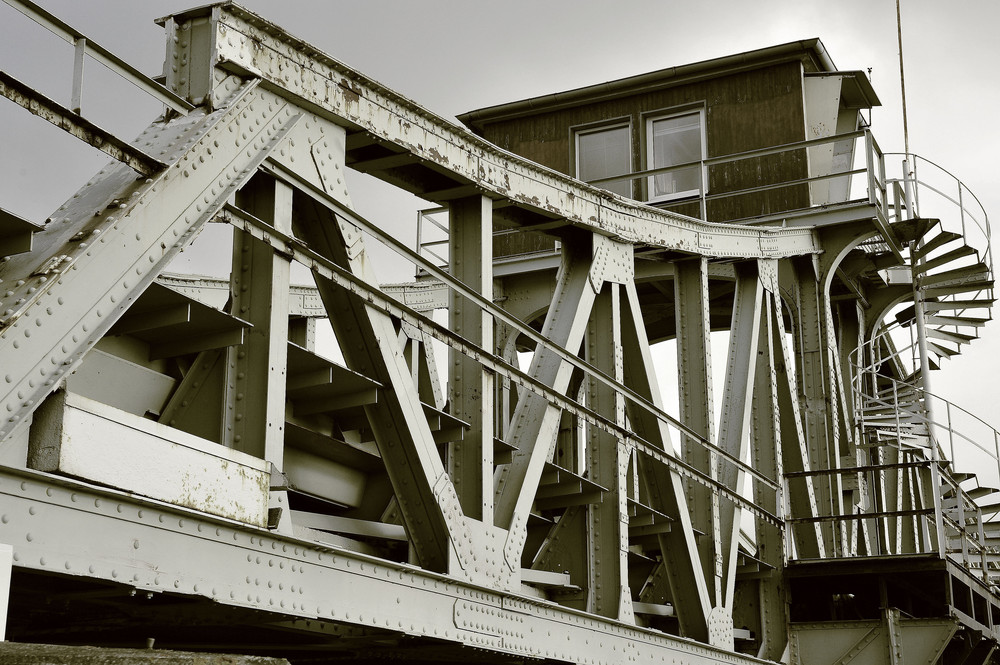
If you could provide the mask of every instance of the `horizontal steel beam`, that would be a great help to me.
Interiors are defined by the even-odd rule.
[[[3,507],[0,541],[19,543],[14,555],[15,568],[114,581],[142,590],[196,596],[226,604],[298,617],[367,627],[532,658],[611,665],[627,662],[682,662],[697,665],[752,665],[764,661],[519,595],[498,593],[413,567],[243,525],[130,495],[36,472],[5,469],[0,474],[0,501]],[[210,580],[203,575],[206,569],[214,571]]]
[[[357,127],[386,143],[395,145],[443,173],[451,174],[457,185],[472,184],[491,197],[506,200],[515,204],[622,241],[717,257],[783,257],[821,252],[819,241],[811,229],[763,229],[727,224],[713,224],[671,213],[611,194],[507,152],[458,127],[286,33],[280,27],[234,4],[223,5],[215,29],[219,65],[241,74],[261,77],[265,86],[283,96],[305,104],[336,123]],[[180,22],[206,16],[193,11],[176,19]]]

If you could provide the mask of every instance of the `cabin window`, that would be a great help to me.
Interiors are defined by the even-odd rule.
[[[655,169],[669,167],[704,160],[705,154],[704,111],[699,111],[649,117],[646,123],[647,169]],[[701,165],[694,165],[663,173],[648,177],[648,201],[653,202],[662,201],[698,195],[703,191],[704,171]]]
[[[595,129],[579,130],[575,133],[576,172],[579,179],[588,182],[604,178],[629,174],[631,170],[630,126],[626,123],[617,125],[600,127]],[[630,179],[597,184],[598,186],[626,197],[632,198],[632,188]]]

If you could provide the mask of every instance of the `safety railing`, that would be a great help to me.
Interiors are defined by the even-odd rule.
[[[639,181],[656,176],[697,168],[700,179],[698,198],[701,219],[708,219],[708,207],[709,203],[780,189],[846,179],[848,184],[844,191],[848,193],[852,191],[851,180],[853,176],[863,176],[867,189],[866,195],[858,200],[865,200],[876,209],[884,220],[888,214],[888,188],[883,154],[870,130],[865,129],[852,132],[697,160],[666,167],[648,169],[592,180],[588,184],[600,186],[616,183]],[[857,139],[862,139],[864,164],[857,168],[846,169],[832,168],[827,172],[717,192],[708,191],[705,178],[712,168],[719,168],[749,160],[799,153],[809,149],[821,148],[847,141],[857,144]],[[717,219],[711,220],[732,222],[745,220],[751,217],[743,217],[722,220]],[[844,195],[842,201],[823,201],[837,203],[851,200],[849,195]],[[793,210],[777,211],[773,212],[793,212]],[[682,201],[674,200],[669,203],[677,203]],[[800,209],[808,210],[812,205]]]
[[[885,157],[897,157],[899,161],[889,161],[898,172],[894,170],[886,180],[887,186],[896,188],[897,194],[895,206],[889,211],[895,219],[918,218],[923,214],[940,219],[942,230],[959,233],[969,245],[980,250],[980,259],[992,269],[992,255],[991,232],[987,213],[980,200],[958,177],[934,162],[916,154],[898,153],[886,153]],[[909,189],[910,210],[901,209],[906,205],[906,193]]]
[[[179,114],[187,114],[194,106],[152,78],[145,75],[83,34],[28,0],[5,0],[3,1],[74,46],[73,75],[69,106],[51,99],[36,89],[4,71],[0,71],[0,96],[4,97],[125,164],[144,176],[149,176],[163,169],[165,165],[157,158],[147,154],[136,145],[103,128],[82,115],[84,83],[84,65],[88,56]]]
[[[449,220],[447,207],[435,207],[416,211],[416,250],[419,256],[441,270],[448,271],[449,261]],[[417,266],[417,276],[422,274],[421,268]]]
[[[74,55],[70,110],[77,114],[81,113],[84,78],[84,65],[87,55],[91,58],[180,114],[185,114],[194,108],[192,104],[143,73],[82,33],[29,0],[3,0],[4,2],[74,46]]]
[[[434,264],[437,268],[447,271],[449,267],[449,236],[450,232],[449,211],[447,207],[433,207],[417,211],[416,224],[416,250],[420,256]],[[514,260],[544,256],[558,255],[562,244],[559,240],[537,233],[525,232],[516,228],[496,228],[493,232],[493,254],[495,263],[506,260]],[[414,273],[418,278],[428,276],[427,271],[417,266]]]
[[[841,537],[836,548],[840,556],[933,554],[953,559],[990,584],[991,565],[999,550],[989,537],[995,537],[990,519],[1000,513],[1000,432],[974,414],[922,388],[917,382],[894,377],[914,366],[915,342],[898,344],[900,325],[894,322],[852,353],[857,446],[868,451],[870,465],[785,474],[786,489],[800,477],[825,478],[856,476],[855,485],[862,493],[859,509],[809,518],[787,518],[790,529],[801,528],[802,522],[837,525],[863,523],[867,528],[830,530]],[[994,494],[998,502],[979,503]],[[975,478],[976,486],[966,486]]]

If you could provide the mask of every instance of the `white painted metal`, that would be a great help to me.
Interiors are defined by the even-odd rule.
[[[462,440],[451,444],[449,469],[465,513],[470,518],[488,522],[494,511],[493,494],[493,440],[495,435],[494,414],[494,376],[473,359],[453,349],[449,356],[449,401],[451,415],[470,424],[470,430]],[[492,245],[493,203],[485,195],[451,201],[449,209],[450,232],[449,239],[450,274],[488,300],[493,300]],[[492,350],[494,346],[492,317],[475,303],[467,300],[457,293],[450,292],[449,311],[454,332],[482,348]]]
[[[882,227],[825,218],[825,231],[712,225],[635,204],[503,152],[308,46],[246,10],[226,3],[168,18],[168,86],[200,106],[186,116],[157,120],[136,143],[164,160],[139,181],[127,165],[108,168],[54,215],[32,250],[0,263],[0,358],[4,374],[0,494],[0,541],[12,543],[16,571],[83,578],[289,617],[292,625],[321,620],[344,629],[381,630],[388,641],[410,636],[520,657],[587,663],[655,662],[752,663],[748,641],[762,658],[781,659],[787,642],[794,663],[868,661],[884,642],[889,662],[938,658],[960,621],[969,626],[986,615],[918,625],[888,606],[878,626],[825,625],[838,649],[820,652],[813,627],[797,623],[788,636],[789,559],[857,558],[860,544],[890,538],[896,554],[926,545],[925,513],[937,519],[937,561],[947,564],[945,527],[959,532],[963,566],[980,554],[984,590],[990,579],[981,511],[948,473],[938,488],[937,459],[903,450],[905,414],[893,396],[897,451],[864,468],[850,418],[859,413],[874,431],[882,415],[848,407],[844,338],[864,339],[864,321],[832,303],[831,290],[848,253]],[[450,203],[449,266],[446,272],[352,209],[345,181],[351,144],[383,151],[355,163],[360,170],[420,165],[453,184],[434,195]],[[229,311],[237,333],[153,344],[138,335],[144,325],[189,318],[192,305],[128,314],[140,294],[158,278]],[[533,230],[558,233],[562,265],[553,284],[551,264],[513,259],[496,271],[492,247],[494,215],[511,204],[543,221]],[[229,281],[161,276],[168,263],[211,218],[235,226]],[[644,282],[672,301],[683,395],[679,418],[662,401],[647,330],[657,322]],[[717,315],[732,315],[721,423],[714,437],[709,334]],[[366,233],[427,274],[417,285],[378,286]],[[289,323],[289,316],[328,318],[347,369],[316,356],[315,332]],[[977,264],[958,277],[934,274],[927,284],[948,289],[981,275]],[[437,385],[432,346],[449,347],[446,390]],[[293,260],[312,271],[317,288],[289,285]],[[733,306],[709,302],[735,277]],[[518,347],[534,351],[528,372],[513,366]],[[864,485],[861,474],[877,469],[884,481],[877,489]],[[876,499],[892,505],[877,518],[862,512]],[[449,324],[434,323],[431,311],[448,307]],[[948,514],[939,492],[955,497],[957,512]],[[79,57],[91,45],[75,34]],[[785,306],[795,334],[788,345]],[[963,525],[975,513],[977,533]]]
[[[438,117],[374,81],[282,32],[280,28],[240,7],[231,4],[221,11],[217,57],[220,65],[250,72],[289,94],[314,104],[330,117],[357,126],[404,149],[420,159],[446,170],[487,191],[622,241],[688,251],[709,256],[787,256],[812,253],[819,249],[809,229],[767,229],[700,222],[618,199],[609,199],[605,191],[591,187],[501,150]],[[286,76],[285,70],[301,73],[297,77]]]
[[[61,393],[54,396],[36,414],[29,451],[29,466],[35,469],[84,478],[151,498],[260,527],[267,526],[267,491],[269,475],[263,460],[187,434],[72,393]]]
[[[6,420],[0,424],[0,439],[30,412],[114,322],[124,312],[133,294],[141,291],[254,170],[282,135],[281,128],[293,119],[291,109],[266,105],[254,85],[232,84],[232,105],[210,115],[200,111],[162,125],[156,123],[145,132],[143,140],[171,151],[171,167],[157,177],[137,182],[128,166],[109,166],[81,193],[55,213],[54,220],[39,237],[40,251],[11,258],[5,269],[25,276],[0,298],[4,326],[0,335],[0,354],[4,355],[5,388],[0,400],[6,410]],[[243,112],[253,119],[253,128],[246,127],[247,139],[225,142],[220,140],[241,122]],[[63,329],[58,321],[73,321],[72,330]]]

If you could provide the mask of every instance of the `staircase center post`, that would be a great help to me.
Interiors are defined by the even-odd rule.
[[[946,553],[946,549],[940,481],[939,452],[934,414],[933,397],[931,392],[930,369],[923,296],[923,292],[917,268],[924,259],[917,259],[916,264],[910,267],[914,274],[913,285],[914,311],[920,366],[920,387],[923,392],[923,404],[928,431],[930,466],[930,487],[934,511],[934,545],[942,559]],[[912,241],[910,253],[913,257],[920,245],[920,241]]]

